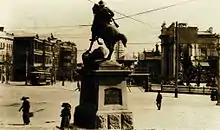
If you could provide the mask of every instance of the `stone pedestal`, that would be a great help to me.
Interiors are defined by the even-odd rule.
[[[99,129],[105,130],[110,129],[128,130],[132,130],[133,128],[133,121],[132,112],[127,111],[129,110],[123,110],[125,111],[121,110],[118,111],[116,110],[112,111],[98,111],[97,113],[96,128]]]
[[[126,83],[125,78],[132,72],[129,70],[121,70],[121,66],[107,62],[105,62],[100,65],[99,70],[94,70],[83,74],[82,83],[82,87],[80,95],[80,105],[76,107],[74,117],[74,124],[82,128],[93,129],[114,129],[133,130],[133,123],[132,112],[128,110],[127,103],[127,94]]]

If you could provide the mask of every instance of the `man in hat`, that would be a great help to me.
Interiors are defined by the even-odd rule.
[[[29,118],[30,103],[27,99],[29,99],[29,97],[26,97],[24,96],[20,99],[23,100],[22,106],[20,107],[19,112],[22,110],[23,112],[23,116],[22,114],[24,124],[27,125],[30,123],[30,118],[29,120],[30,116]]]

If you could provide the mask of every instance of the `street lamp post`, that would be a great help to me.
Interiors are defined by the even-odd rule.
[[[179,37],[178,26],[178,22],[176,22],[175,33],[175,35],[176,39],[175,38],[176,46],[176,59],[175,74],[175,98],[178,98],[178,78],[179,64]]]

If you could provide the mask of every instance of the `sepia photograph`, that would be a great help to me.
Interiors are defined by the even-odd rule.
[[[220,7],[220,0],[100,0],[0,0],[1,7],[0,12],[0,130],[220,130],[220,18],[218,14]]]

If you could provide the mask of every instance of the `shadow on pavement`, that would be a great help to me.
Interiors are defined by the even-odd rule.
[[[13,103],[11,104],[5,105],[3,106],[10,107],[16,107],[20,106],[20,103]]]
[[[35,113],[40,112],[46,109],[40,109],[33,112]]]
[[[47,121],[44,123],[55,123],[57,121]]]
[[[18,126],[24,126],[24,124],[9,124],[7,125]]]

